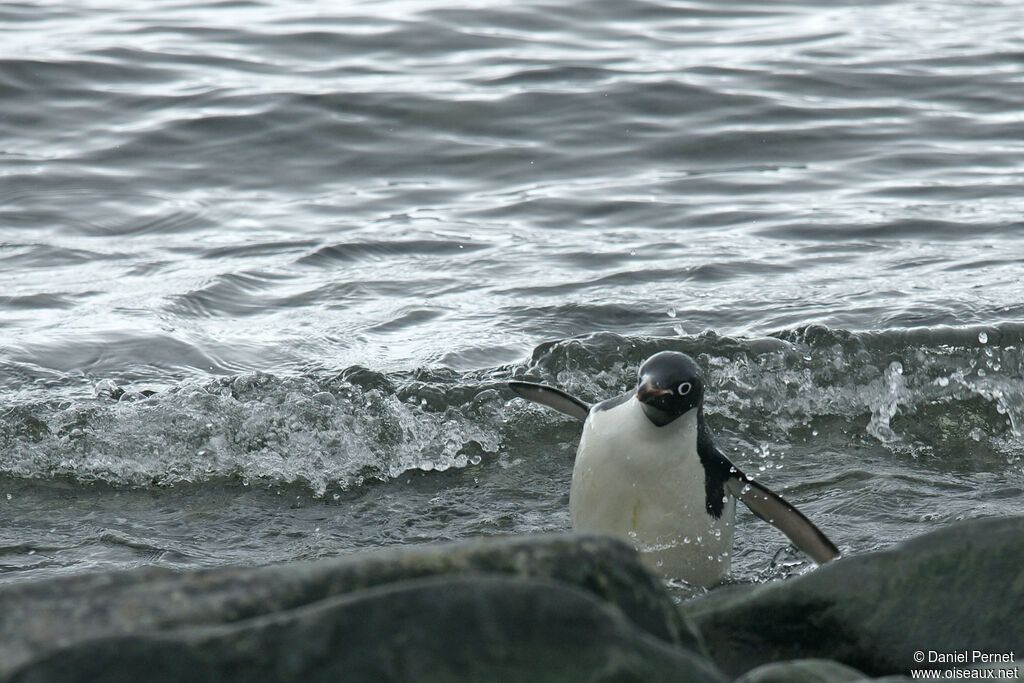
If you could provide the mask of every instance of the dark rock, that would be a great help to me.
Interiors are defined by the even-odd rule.
[[[737,683],[840,683],[864,681],[872,681],[876,683],[903,683],[912,679],[901,676],[888,676],[880,678],[870,678],[853,668],[831,660],[821,659],[803,659],[765,664],[749,671],[734,682]]]
[[[865,681],[870,680],[857,670],[834,661],[822,659],[805,659],[785,662],[779,662],[763,665],[746,673],[734,683],[840,683],[856,681]]]
[[[157,633],[113,636],[83,641],[23,667],[9,680],[22,682],[95,681],[304,681],[402,681],[545,680],[724,681],[709,663],[685,649],[675,648],[638,628],[619,611],[582,589],[547,581],[480,575],[451,578],[437,577],[389,585],[322,600],[310,606],[218,626],[168,629]]]
[[[539,663],[562,646],[564,661],[577,661],[576,649],[598,651],[601,637],[613,638],[605,646],[624,662],[622,672],[633,670],[632,656],[654,657],[651,669],[638,668],[643,677],[660,675],[662,664],[683,662],[695,680],[713,679],[714,671],[680,645],[700,650],[696,637],[679,615],[661,583],[642,567],[633,549],[608,537],[548,536],[481,540],[374,552],[335,559],[257,568],[223,568],[185,572],[156,568],[74,576],[0,588],[0,679],[59,678],[74,671],[91,672],[80,680],[100,678],[117,661],[119,675],[131,676],[132,666],[144,667],[150,679],[156,663],[170,671],[202,671],[208,676],[231,677],[260,650],[301,660],[289,665],[305,677],[333,671],[357,651],[339,643],[348,639],[378,650],[402,649],[417,630],[435,631],[438,662],[451,650],[471,652],[475,642],[438,644],[475,633],[483,639],[477,647],[489,657],[515,669],[515,657],[493,653],[518,648],[514,634],[546,633],[553,649],[529,655]],[[560,619],[575,619],[570,607],[583,609],[580,623],[593,629],[589,646],[555,638],[551,630],[528,615],[541,614],[554,624],[560,608],[567,610]],[[421,607],[408,629],[385,618],[389,610],[403,612],[401,603],[387,607],[390,595]],[[317,618],[341,625],[344,637],[318,633]],[[373,626],[350,620],[360,609],[380,616]],[[309,645],[349,654],[330,658],[299,646],[308,639]],[[478,616],[485,605],[503,629],[489,635],[496,626]],[[387,658],[368,654],[367,672]],[[494,580],[518,601],[508,602],[494,587]],[[294,643],[291,649],[273,647],[268,638]],[[448,665],[436,664],[441,680],[450,675]],[[447,597],[463,607],[444,611]],[[467,625],[461,632],[456,627],[461,614]],[[362,642],[353,632],[365,628]],[[425,585],[425,577],[440,577]]]
[[[986,652],[1023,654],[1020,616],[1024,610],[1024,517],[976,520],[951,526],[900,544],[888,550],[840,559],[802,577],[765,586],[718,591],[685,604],[683,612],[697,625],[715,662],[726,672],[734,676],[767,662],[818,657],[837,660],[873,676],[908,673],[912,669],[930,666],[913,660],[915,651],[953,652],[979,650]]]

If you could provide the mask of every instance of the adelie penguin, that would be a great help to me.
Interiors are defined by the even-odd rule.
[[[687,354],[665,350],[652,356],[641,366],[636,390],[591,406],[559,389],[527,382],[509,381],[509,386],[521,396],[584,421],[570,488],[570,509],[574,529],[583,532],[604,532],[624,536],[640,549],[652,566],[669,578],[681,579],[693,585],[709,586],[719,582],[730,569],[736,498],[745,503],[757,516],[778,528],[801,550],[819,564],[837,558],[839,550],[814,524],[782,497],[742,473],[717,447],[703,415],[704,381],[701,370]]]

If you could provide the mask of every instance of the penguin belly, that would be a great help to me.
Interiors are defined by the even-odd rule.
[[[647,419],[637,399],[633,398],[606,411],[596,407],[586,421],[577,454],[570,492],[570,508],[574,529],[581,532],[603,532],[623,537],[635,546],[651,569],[669,579],[681,579],[693,585],[708,586],[718,583],[730,569],[735,509],[735,499],[728,495],[720,517],[714,518],[706,509],[705,474],[697,452],[697,417],[696,409],[663,427],[656,427]]]

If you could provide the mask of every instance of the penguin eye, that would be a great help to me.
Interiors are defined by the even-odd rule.
[[[682,396],[687,394],[691,391],[692,387],[691,383],[687,382],[682,382],[677,388],[677,393]]]

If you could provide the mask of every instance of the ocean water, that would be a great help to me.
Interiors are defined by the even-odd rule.
[[[557,384],[591,402],[628,390],[643,359],[662,348],[688,351],[708,372],[708,420],[735,463],[796,503],[850,555],[881,548],[956,520],[1024,512],[1024,11],[1018,2],[746,2],[643,0],[508,3],[215,1],[146,2],[6,2],[0,9],[0,584],[114,567],[260,564],[465,537],[569,529],[568,489],[579,424],[513,397],[503,382],[516,377]],[[763,581],[810,568],[773,529],[740,510],[732,581]]]

